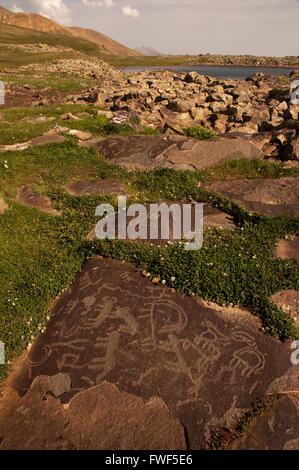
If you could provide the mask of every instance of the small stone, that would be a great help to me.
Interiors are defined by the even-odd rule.
[[[6,211],[8,208],[8,206],[6,202],[1,198],[0,199],[0,215],[3,215]]]
[[[81,140],[86,140],[91,138],[92,136],[92,134],[88,132],[78,131],[80,130],[75,130],[71,129],[68,133],[70,134],[68,135],[74,136]]]

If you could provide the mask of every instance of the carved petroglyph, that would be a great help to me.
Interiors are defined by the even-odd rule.
[[[249,315],[235,318],[231,323],[228,315],[221,316],[219,312],[197,300],[153,284],[139,274],[132,266],[115,261],[93,257],[70,288],[55,305],[46,332],[38,338],[28,355],[20,389],[24,394],[35,377],[42,374],[51,376],[59,372],[66,373],[71,377],[71,390],[63,400],[67,401],[78,392],[108,380],[127,392],[149,399],[154,396],[160,396],[188,428],[193,427],[197,447],[202,436],[209,434],[209,430],[228,422],[230,417],[249,407],[253,401],[262,397],[272,381],[286,372],[289,366],[289,347],[286,357],[282,356],[280,343],[257,332],[256,325]]]

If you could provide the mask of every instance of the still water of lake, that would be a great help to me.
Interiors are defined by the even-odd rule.
[[[168,66],[166,67],[124,67],[120,69],[126,72],[141,72],[145,70],[171,70],[177,72],[186,72],[195,71],[200,74],[205,75],[211,76],[216,78],[229,79],[244,79],[258,72],[262,72],[266,75],[274,75],[278,76],[288,74],[294,69],[287,68],[265,67],[258,67],[236,66]]]

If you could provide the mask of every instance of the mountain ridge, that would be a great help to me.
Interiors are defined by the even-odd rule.
[[[52,20],[36,13],[14,13],[0,6],[0,24],[5,25],[14,26],[38,32],[49,33],[65,36],[83,39],[95,44],[99,48],[99,52],[106,54],[128,57],[139,57],[142,55],[136,51],[125,46],[95,30],[73,26],[71,27],[63,26]]]

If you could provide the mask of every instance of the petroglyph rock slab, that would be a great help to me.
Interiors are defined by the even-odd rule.
[[[219,165],[229,160],[247,158],[257,158],[262,156],[260,150],[247,140],[239,138],[222,138],[218,140],[199,140],[182,136],[171,135],[169,136],[150,136],[139,135],[135,136],[126,136],[107,139],[98,145],[102,156],[112,163],[117,164],[129,169],[152,169],[164,167],[171,167],[179,169],[196,169]]]
[[[108,178],[107,179],[95,180],[84,180],[71,182],[64,186],[69,194],[78,196],[85,195],[108,194],[114,194],[125,195],[129,193],[122,184],[120,180]]]
[[[26,393],[35,377],[42,375],[68,374],[71,379],[71,390],[59,397],[64,403],[80,392],[106,381],[117,384],[120,391],[136,395],[147,401],[156,396],[161,398],[186,429],[191,448],[206,448],[215,433],[220,433],[224,427],[234,426],[255,400],[262,399],[273,382],[283,376],[298,378],[297,369],[292,375],[293,367],[290,361],[290,344],[280,342],[259,332],[254,321],[247,315],[234,316],[233,320],[200,300],[177,293],[159,285],[154,285],[136,271],[134,266],[114,260],[92,257],[87,263],[70,288],[58,300],[52,310],[50,321],[45,332],[38,337],[26,357],[25,363],[15,376],[12,385],[21,394]],[[290,387],[297,386],[290,381]]]
[[[280,178],[282,179],[250,180],[252,179],[231,180],[208,182],[203,182],[198,185],[200,189],[212,191],[217,191],[235,201],[250,211],[256,211],[271,217],[275,217],[280,215],[299,216],[299,182],[298,178]]]
[[[51,201],[46,197],[42,195],[35,192],[30,185],[24,185],[19,191],[18,197],[18,201],[28,206],[37,208],[45,212],[49,213],[53,215],[59,215],[59,212],[51,207]]]
[[[56,397],[58,397],[65,393],[69,391],[71,387],[71,380],[68,374],[60,373],[57,374],[49,378],[50,382],[50,385],[49,390],[51,390],[55,396]]]
[[[1,198],[0,199],[0,215],[3,215],[6,211],[8,208],[8,206],[6,202]]]
[[[299,256],[299,237],[297,236],[290,240],[283,239],[279,240],[279,241],[275,249],[275,255],[277,258],[286,259],[298,258]]]
[[[269,409],[265,411],[261,418],[254,423],[248,434],[234,442],[231,447],[232,450],[299,450],[299,395],[293,395],[280,397]]]

